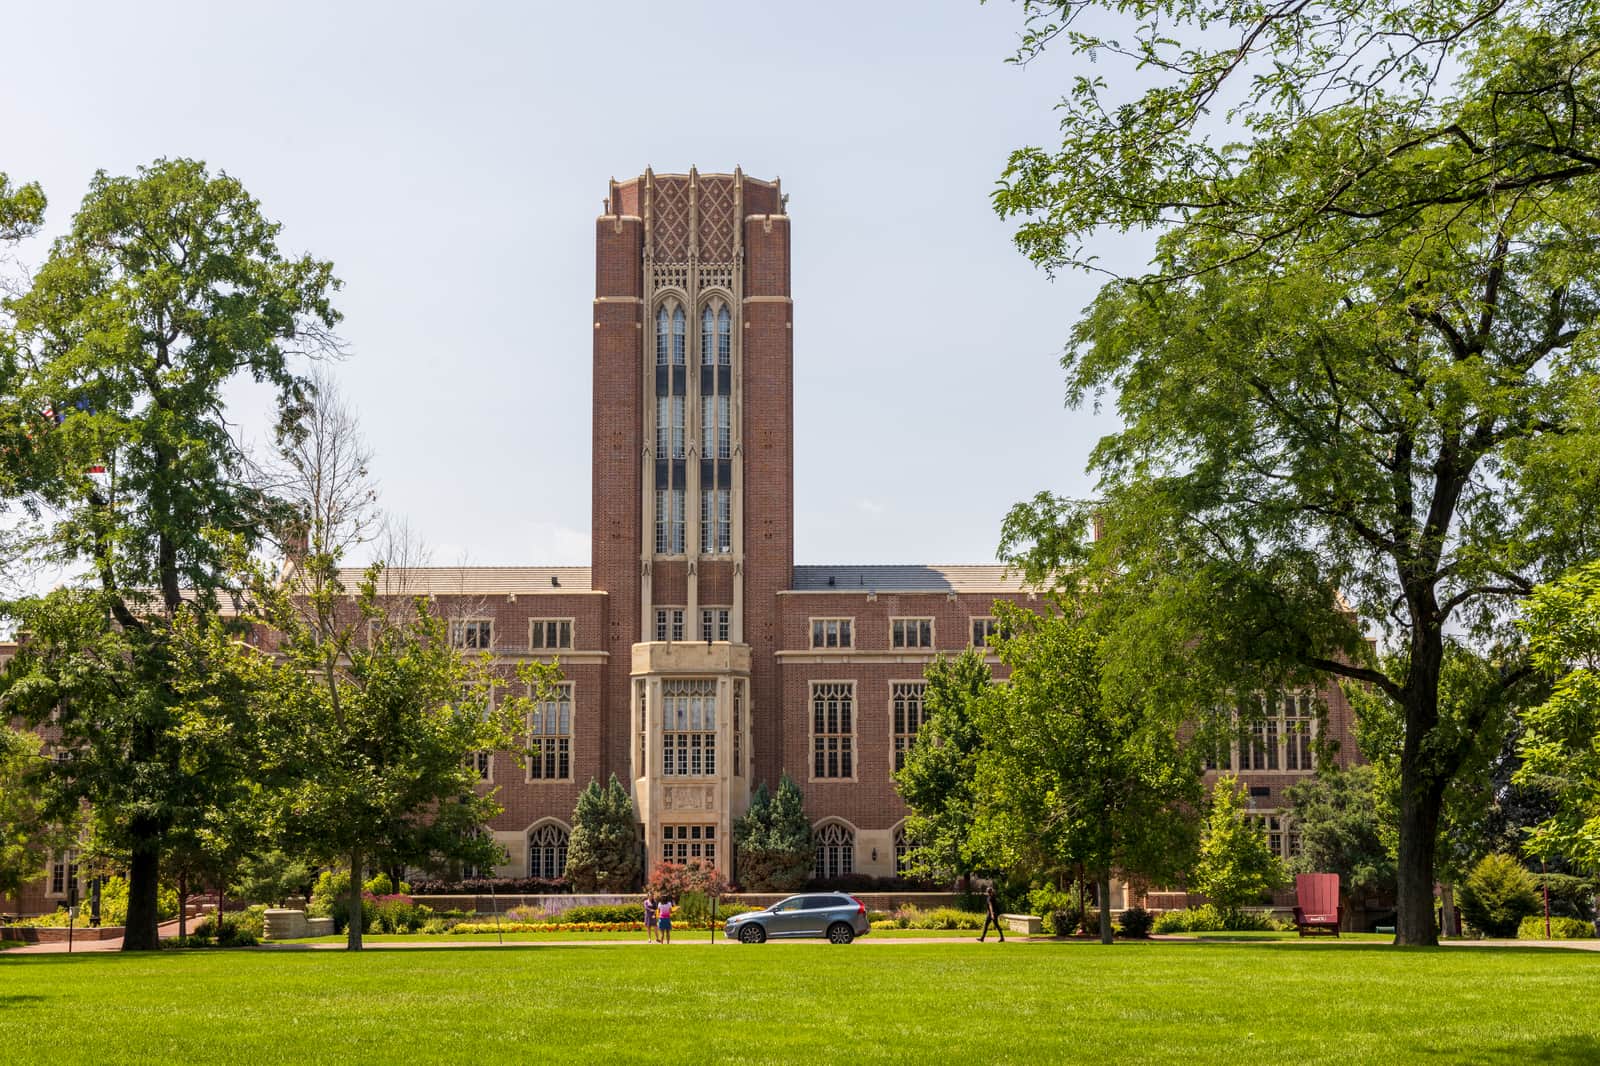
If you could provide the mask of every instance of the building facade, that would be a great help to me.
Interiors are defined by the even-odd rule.
[[[504,810],[489,827],[509,854],[500,876],[560,876],[576,798],[589,781],[615,775],[629,785],[642,826],[647,862],[699,860],[737,874],[730,830],[757,784],[789,775],[801,786],[816,832],[816,874],[893,876],[906,850],[905,816],[891,776],[922,722],[922,672],[935,655],[984,646],[997,599],[1028,605],[1034,596],[1000,566],[794,564],[793,304],[790,287],[790,221],[780,184],[743,175],[690,172],[613,181],[594,229],[592,566],[415,569],[385,576],[409,595],[431,595],[463,649],[491,651],[511,686],[515,665],[529,659],[557,659],[565,677],[559,694],[539,705],[529,724],[537,758],[485,752],[476,759],[483,790],[494,789]],[[1350,710],[1336,686],[1274,698],[1276,712],[1246,734],[1215,770],[1239,773],[1275,846],[1287,855],[1296,844],[1280,811],[1283,788],[1312,771],[1314,729],[1330,729],[1342,752],[1350,752]],[[63,858],[25,909],[46,909],[63,899],[71,865]]]

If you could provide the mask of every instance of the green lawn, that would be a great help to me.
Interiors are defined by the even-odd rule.
[[[1073,944],[836,946],[817,944],[664,948],[645,946],[371,951],[363,954],[302,951],[167,952],[159,955],[12,955],[0,961],[0,1048],[26,1048],[29,1062],[367,1063],[966,1062],[1312,1063],[1600,1062],[1600,1024],[1592,1004],[1600,979],[1600,953],[1515,948],[1408,951],[1370,944]]]

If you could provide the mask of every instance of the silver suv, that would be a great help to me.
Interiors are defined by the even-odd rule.
[[[868,934],[870,927],[864,902],[843,893],[816,893],[792,896],[762,910],[735,915],[726,921],[725,935],[746,944],[759,944],[770,938],[824,937],[834,944],[850,944],[855,937]]]

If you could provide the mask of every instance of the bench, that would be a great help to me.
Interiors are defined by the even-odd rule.
[[[1024,914],[1008,914],[999,915],[1000,921],[1004,923],[1008,931],[1032,935],[1042,934],[1042,920],[1040,916]]]

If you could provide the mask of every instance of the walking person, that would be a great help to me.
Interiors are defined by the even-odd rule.
[[[661,943],[670,943],[670,936],[672,925],[672,915],[674,907],[674,900],[669,896],[660,901],[657,911],[657,923]]]
[[[644,918],[648,942],[654,942],[657,938],[657,903],[652,892],[646,896],[643,902]]]
[[[982,932],[978,940],[984,942],[992,922],[999,936],[999,942],[1003,943],[1005,939],[1004,932],[1004,927],[1000,920],[997,910],[996,892],[992,883],[986,890],[985,896],[986,906],[986,916]]]

